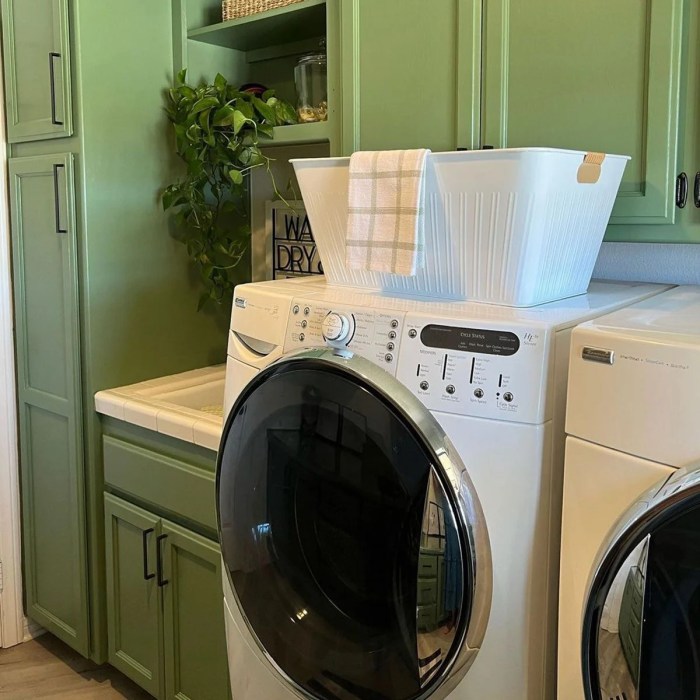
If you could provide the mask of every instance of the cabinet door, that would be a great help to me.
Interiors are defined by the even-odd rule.
[[[224,622],[221,559],[220,549],[217,544],[188,530],[163,520],[161,545],[163,553],[167,584],[163,587],[166,693],[167,700],[199,700],[224,699],[230,696]]]
[[[8,142],[32,141],[72,135],[68,0],[2,0],[4,66],[7,104]]]
[[[106,493],[105,498],[105,528],[108,618],[108,658],[110,663],[157,698],[162,698],[162,623],[161,602],[157,575],[156,546],[160,522],[159,517]]]
[[[370,150],[428,147],[436,151],[478,147],[481,56],[481,0],[443,0],[438,3],[418,0],[349,0],[341,4],[341,67],[343,91],[342,148],[347,155],[357,149]]]
[[[681,47],[682,0],[589,0],[582,2],[575,0],[486,0],[485,11],[484,142],[497,147],[546,146],[631,155],[610,223],[640,224],[673,223],[675,215],[674,196],[677,157]]]
[[[89,651],[85,515],[80,387],[80,358],[73,162],[70,153],[50,156],[9,159],[9,169],[15,303],[25,582],[27,614],[84,655]]]

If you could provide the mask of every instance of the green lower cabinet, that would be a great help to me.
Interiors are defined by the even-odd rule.
[[[222,589],[221,554],[218,544],[175,524],[163,520],[162,527],[164,566],[167,583],[163,589],[164,618],[166,698],[170,700],[226,700],[229,696],[229,683],[225,636]]]
[[[220,548],[217,543],[113,495],[105,493],[109,662],[159,700],[226,700],[230,697],[224,622]]]
[[[107,494],[105,498],[105,524],[108,610],[108,657],[111,664],[157,698],[163,697],[163,677],[161,660],[163,655],[163,627],[161,597],[156,573],[156,547],[160,529],[160,519],[147,511]]]

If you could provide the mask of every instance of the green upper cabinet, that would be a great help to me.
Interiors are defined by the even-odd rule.
[[[4,65],[7,104],[8,140],[12,143],[65,137],[72,135],[72,124],[68,0],[2,0]]]
[[[85,655],[89,650],[83,469],[78,312],[77,258],[72,155],[14,158],[9,160],[11,219],[15,303],[23,527],[24,579],[28,615]]]
[[[438,3],[420,0],[345,0],[341,4],[342,113],[342,151],[347,154],[360,150],[427,147],[437,151],[479,147],[479,113],[481,57],[481,0],[442,0]]]
[[[483,123],[484,143],[497,147],[545,146],[631,155],[610,223],[625,224],[673,224],[675,217],[675,183],[678,150],[683,9],[683,0],[557,0],[486,0],[484,24]]]

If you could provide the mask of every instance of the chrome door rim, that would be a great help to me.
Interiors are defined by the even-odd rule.
[[[696,498],[700,501],[700,463],[679,470],[646,492],[629,507],[611,530],[600,548],[592,574],[589,580],[582,623],[581,664],[586,700],[598,699],[600,695],[597,655],[598,630],[604,606],[617,572],[634,550],[645,538],[677,517],[686,506],[688,500]]]
[[[222,443],[218,452],[216,489],[217,505],[219,501],[220,461],[229,426],[237,412],[237,408],[268,376],[281,366],[312,360],[326,364],[368,385],[410,425],[429,451],[436,456],[436,470],[444,481],[445,491],[450,494],[464,532],[472,584],[468,597],[471,602],[466,621],[461,627],[461,635],[454,645],[457,653],[451,654],[436,680],[430,683],[416,700],[442,700],[451,692],[467,673],[477,655],[487,629],[493,589],[493,576],[490,545],[486,521],[475,489],[462,460],[442,428],[429,411],[408,388],[376,364],[346,350],[326,348],[300,350],[281,357],[266,367],[243,388],[228,415],[222,434]],[[283,671],[258,639],[241,605],[227,567],[224,567],[235,602],[250,634],[267,661],[295,692],[305,698],[314,698]],[[218,521],[219,533],[222,525]]]

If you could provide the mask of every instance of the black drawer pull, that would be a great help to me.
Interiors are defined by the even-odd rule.
[[[58,175],[58,170],[66,167],[62,164],[53,164],[54,194],[55,216],[55,229],[57,234],[64,234],[68,233],[67,229],[62,229],[60,225],[60,201]]]
[[[49,52],[50,89],[51,109],[51,124],[63,126],[63,122],[57,119],[56,110],[56,99],[55,76],[55,59],[61,59],[61,54],[56,52]]]
[[[700,170],[696,174],[694,182],[694,203],[696,208],[700,208]]]
[[[677,207],[682,209],[686,206],[688,195],[688,178],[685,172],[681,172],[677,177],[676,183],[675,202]]]
[[[156,573],[149,573],[148,554],[148,535],[154,532],[154,528],[150,528],[142,532],[142,540],[143,562],[143,578],[147,581],[155,578]]]
[[[157,537],[156,545],[157,561],[157,584],[159,587],[163,587],[169,583],[169,580],[163,578],[163,560],[162,553],[161,542],[167,539],[168,535],[164,534]]]

